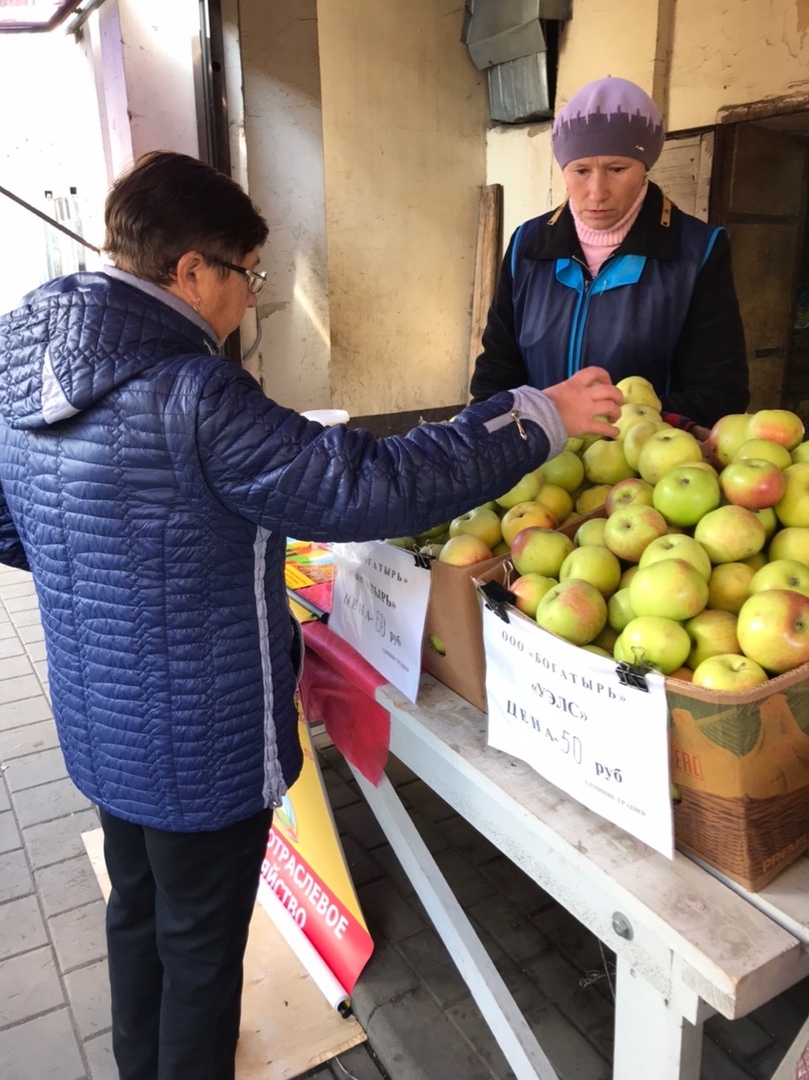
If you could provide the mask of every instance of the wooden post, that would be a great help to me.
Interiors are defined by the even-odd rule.
[[[469,378],[473,372],[476,359],[481,350],[481,339],[490,306],[493,300],[502,252],[502,219],[503,189],[501,184],[482,186],[480,194],[475,273],[473,295],[469,358]]]

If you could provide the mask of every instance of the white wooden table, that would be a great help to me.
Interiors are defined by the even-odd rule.
[[[745,1015],[809,974],[809,859],[804,858],[782,873],[771,886],[755,896],[728,885],[679,852],[671,862],[565,795],[521,762],[486,746],[485,715],[425,674],[416,706],[389,684],[378,688],[376,698],[391,715],[391,752],[617,954],[614,1080],[695,1080],[699,1079],[703,1021],[717,1011],[731,1020]],[[375,788],[355,771],[359,785],[519,1080],[555,1080],[555,1073],[386,777]]]

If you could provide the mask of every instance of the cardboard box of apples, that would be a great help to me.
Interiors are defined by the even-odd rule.
[[[495,502],[451,522],[444,534],[422,539],[441,566],[452,567],[449,585],[432,596],[425,637],[425,667],[453,686],[442,672],[462,617],[476,638],[481,632],[473,579],[496,575],[511,591],[517,609],[544,629],[582,647],[659,671],[666,676],[672,723],[672,769],[677,843],[746,887],[757,890],[809,847],[809,446],[801,418],[780,408],[722,418],[704,446],[691,434],[663,423],[654,389],[641,378],[620,382],[625,398],[618,439],[571,440],[565,450]],[[484,708],[484,666],[467,653],[460,667],[468,699]],[[456,606],[461,582],[467,594],[466,608]]]

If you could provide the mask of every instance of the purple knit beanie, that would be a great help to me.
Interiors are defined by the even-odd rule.
[[[637,84],[624,79],[608,76],[585,85],[577,91],[557,115],[552,130],[552,145],[554,155],[561,168],[577,159],[596,156],[617,156],[640,160],[649,170],[657,160],[664,144],[663,122],[659,111],[651,98]]]

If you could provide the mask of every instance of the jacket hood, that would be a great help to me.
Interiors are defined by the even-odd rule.
[[[217,353],[217,343],[190,319],[146,291],[104,273],[81,273],[54,280],[26,295],[17,309],[0,318],[0,415],[11,428],[41,430],[84,411],[129,380],[166,359],[185,353]]]

